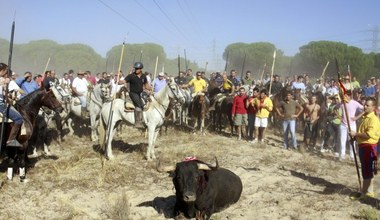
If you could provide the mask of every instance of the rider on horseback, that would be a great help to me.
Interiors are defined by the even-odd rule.
[[[13,125],[10,132],[9,137],[7,141],[6,146],[18,147],[22,147],[22,145],[16,140],[17,134],[18,134],[23,123],[23,118],[20,114],[14,107],[10,105],[9,107],[8,116],[13,122]],[[0,110],[3,114],[8,106],[5,102],[9,100],[4,100],[4,98],[6,90],[6,84],[10,82],[10,79],[6,77],[8,71],[8,67],[5,63],[0,63]]]
[[[147,80],[147,79],[146,75],[142,73],[143,65],[141,62],[136,62],[134,65],[134,71],[125,78],[125,82],[130,84],[130,89],[129,94],[132,101],[135,106],[135,127],[139,128],[143,128],[145,127],[143,123],[143,109],[144,105],[141,98],[141,94],[144,90],[145,89],[151,92],[151,88]]]
[[[233,96],[235,91],[235,87],[233,83],[228,78],[226,74],[223,74],[223,81],[221,87],[221,89],[222,93],[215,96],[212,101],[211,106],[209,109],[209,111],[214,111],[216,103],[220,103],[227,95],[229,95]]]
[[[184,88],[193,87],[193,91],[192,96],[193,98],[200,93],[206,93],[208,85],[206,81],[200,76],[202,76],[201,72],[198,71],[196,74],[196,78],[191,80],[190,82],[182,86],[182,88]],[[205,96],[205,99],[206,105],[209,105],[210,102],[207,96]]]

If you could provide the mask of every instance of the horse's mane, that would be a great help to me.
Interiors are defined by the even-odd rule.
[[[38,94],[42,91],[44,90],[41,88],[38,89],[28,94],[16,102],[17,105],[24,106],[28,104],[32,99],[35,99]]]

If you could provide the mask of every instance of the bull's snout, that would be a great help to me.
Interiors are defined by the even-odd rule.
[[[186,192],[185,194],[184,192],[183,199],[185,202],[194,202],[196,199],[196,197],[195,193],[191,192]]]

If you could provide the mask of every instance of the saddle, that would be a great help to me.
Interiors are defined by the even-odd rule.
[[[128,95],[125,99],[124,110],[126,112],[133,112],[135,110],[135,106],[132,101],[130,97]],[[142,100],[144,104],[143,111],[147,111],[149,108],[151,101],[145,101],[143,98]]]
[[[4,118],[2,113],[0,113],[0,123],[11,123],[14,121],[9,118],[6,118],[8,119],[4,122],[3,120]],[[21,129],[20,135],[26,135],[26,128],[24,123],[23,123],[21,128],[20,131]]]

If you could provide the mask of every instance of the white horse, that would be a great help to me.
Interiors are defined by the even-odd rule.
[[[111,85],[109,84],[102,83],[95,85],[95,86],[93,90],[90,94],[89,100],[87,102],[87,108],[89,111],[90,116],[91,132],[91,140],[95,142],[95,141],[99,140],[98,139],[97,129],[99,125],[100,112],[104,103],[111,101]]]
[[[155,153],[154,146],[159,132],[159,128],[163,125],[166,111],[169,105],[170,99],[171,98],[175,99],[181,102],[184,102],[184,97],[177,84],[176,84],[172,78],[167,85],[157,93],[151,96],[152,101],[149,104],[148,110],[144,111],[144,119],[148,132],[148,146],[146,154],[146,159],[151,160],[156,158]],[[135,123],[134,112],[130,111],[128,112],[124,111],[124,100],[120,99],[115,99],[111,105],[111,102],[105,103],[102,109],[99,130],[99,143],[103,149],[105,149],[106,156],[109,160],[114,158],[111,145],[114,134],[116,123],[120,121],[126,121],[128,125],[132,125]],[[111,120],[110,122],[110,113],[112,113]],[[106,135],[106,127],[108,131]]]

